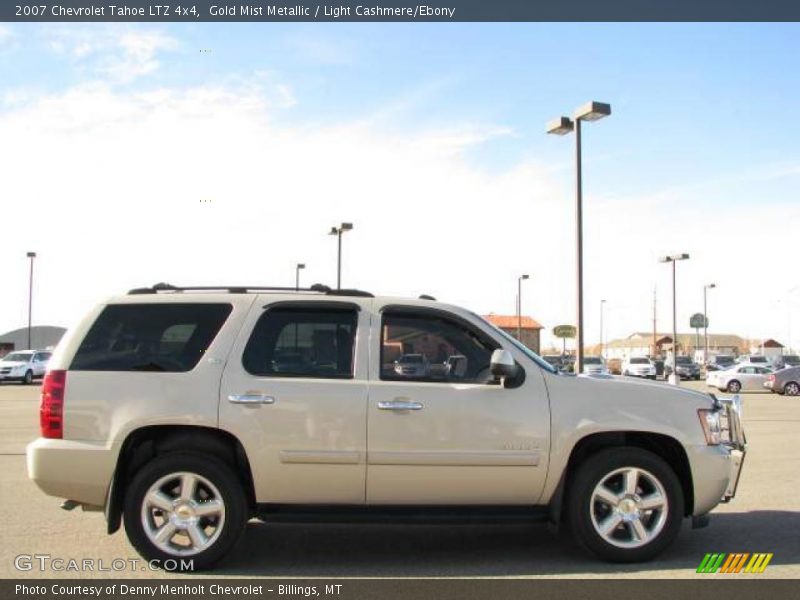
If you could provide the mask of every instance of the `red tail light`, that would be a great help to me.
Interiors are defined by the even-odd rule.
[[[773,381],[773,383],[775,379],[775,375],[773,374],[769,374],[767,378],[768,381]]]
[[[42,437],[47,438],[59,439],[63,437],[63,407],[67,372],[63,370],[55,370],[47,372],[44,378],[42,387],[40,409],[40,431]]]

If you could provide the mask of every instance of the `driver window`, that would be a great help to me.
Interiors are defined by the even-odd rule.
[[[381,355],[381,379],[388,380],[469,383],[487,383],[493,380],[490,371],[491,354],[498,346],[477,332],[454,321],[434,315],[391,313],[383,316]]]

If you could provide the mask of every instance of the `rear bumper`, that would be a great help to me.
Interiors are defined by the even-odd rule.
[[[108,488],[115,468],[118,451],[118,447],[96,442],[87,442],[40,438],[27,445],[26,456],[28,477],[46,494],[75,501],[81,504],[93,507],[102,507],[105,503]]]

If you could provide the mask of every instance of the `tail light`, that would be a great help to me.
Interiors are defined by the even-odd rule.
[[[775,375],[773,374],[769,374],[767,378],[768,381],[773,382],[775,381]]]
[[[42,437],[46,438],[59,439],[63,437],[63,409],[67,371],[63,370],[54,370],[47,372],[44,378],[42,387],[40,409],[40,432]]]

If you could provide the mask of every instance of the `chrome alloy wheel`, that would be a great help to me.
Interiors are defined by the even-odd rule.
[[[189,556],[197,554],[208,548],[215,543],[222,532],[225,521],[225,507],[223,498],[216,486],[207,479],[194,473],[186,472],[179,472],[167,475],[159,479],[149,488],[142,501],[141,517],[144,530],[151,543],[164,552],[176,556]]]
[[[660,481],[648,471],[634,467],[624,467],[611,472],[602,478],[592,492],[590,503],[591,520],[595,530],[605,542],[621,548],[636,548],[646,545],[658,536],[666,524],[669,507],[666,491]]]

